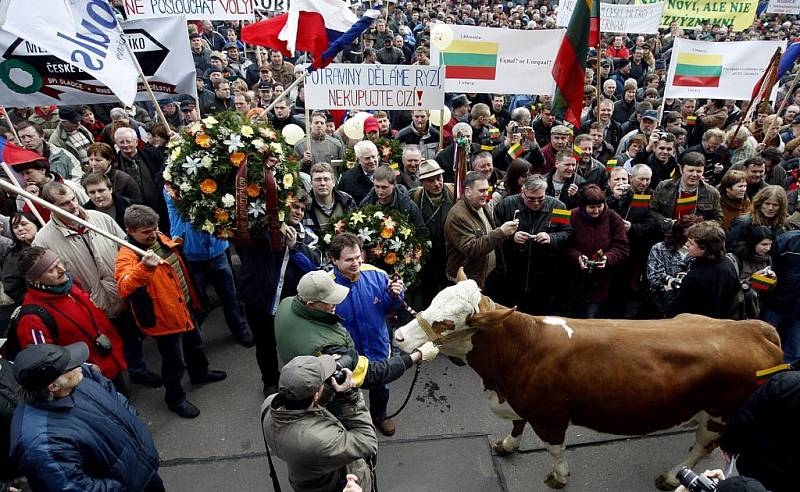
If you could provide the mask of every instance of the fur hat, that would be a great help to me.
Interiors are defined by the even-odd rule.
[[[630,78],[625,81],[623,89],[623,92],[632,91],[636,91],[638,87],[637,88],[637,83],[635,79]]]

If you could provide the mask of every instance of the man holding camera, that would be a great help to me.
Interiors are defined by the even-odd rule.
[[[347,483],[346,474],[355,474],[364,490],[372,490],[372,473],[370,464],[377,452],[377,437],[361,392],[356,388],[351,371],[346,368],[337,370],[337,361],[329,355],[295,357],[282,368],[279,383],[279,391],[265,400],[260,411],[263,434],[269,449],[287,463],[290,483],[295,491],[333,492],[342,490]],[[324,407],[335,399],[341,411],[335,416]]]

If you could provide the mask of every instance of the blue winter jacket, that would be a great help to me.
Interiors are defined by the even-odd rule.
[[[388,288],[389,280],[388,274],[380,269],[368,264],[362,264],[358,277],[353,282],[335,268],[332,273],[336,283],[349,288],[350,292],[342,303],[336,306],[336,314],[343,319],[342,323],[348,331],[354,341],[357,352],[371,361],[385,360],[390,355],[389,333],[385,318],[389,314],[396,310],[401,304],[400,299],[393,298]]]
[[[74,389],[70,396],[51,401],[39,401],[32,403],[20,403],[13,416],[11,431],[11,457],[17,464],[19,469],[28,479],[34,491],[113,491],[142,490],[158,470],[159,456],[149,431],[127,399],[115,391],[112,383],[90,365],[82,366],[84,378]]]
[[[178,214],[175,203],[165,190],[164,195],[169,215],[170,227],[169,235],[173,238],[179,237],[183,238],[183,243],[182,247],[185,258],[189,261],[203,261],[212,259],[224,253],[227,249],[229,245],[228,241],[220,239],[209,233],[195,229],[188,220]]]

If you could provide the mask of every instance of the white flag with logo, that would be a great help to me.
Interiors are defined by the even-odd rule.
[[[104,84],[125,104],[133,104],[137,91],[138,70],[118,30],[118,21],[114,12],[107,0],[50,0],[46,1],[10,0],[5,21],[2,29],[34,43],[48,52],[85,72]]]

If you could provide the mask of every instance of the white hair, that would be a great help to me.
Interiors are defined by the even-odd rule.
[[[363,157],[368,151],[374,151],[377,155],[377,148],[373,142],[368,140],[363,140],[358,142],[354,146],[354,152],[357,158]]]
[[[471,125],[465,122],[459,122],[453,126],[452,131],[452,135],[456,136],[459,133],[469,133],[471,136],[473,132]]]
[[[109,114],[112,120],[115,121],[125,120],[129,118],[129,116],[126,110],[122,108],[117,107],[111,109]]]
[[[131,128],[127,127],[121,127],[116,130],[114,136],[114,140],[115,140],[126,134],[130,136],[131,138],[138,139],[138,135],[137,135],[136,131]]]

